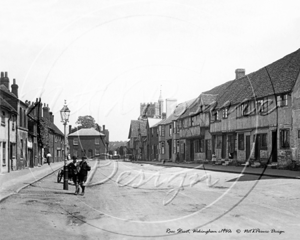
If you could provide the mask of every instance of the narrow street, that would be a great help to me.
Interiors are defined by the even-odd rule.
[[[56,173],[25,189],[1,203],[1,216],[0,220],[1,232],[1,239],[125,239],[197,239],[201,238],[210,239],[277,239],[297,239],[297,231],[299,227],[300,217],[297,211],[300,197],[298,180],[264,177],[258,181],[258,176],[216,172],[194,169],[174,168],[144,164],[138,164],[129,162],[101,160],[91,180],[84,196],[74,194],[74,185],[70,182],[68,191],[63,190],[63,183],[56,183]],[[90,165],[97,164],[91,161]]]

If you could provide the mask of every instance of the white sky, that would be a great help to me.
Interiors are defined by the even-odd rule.
[[[70,123],[74,126],[78,116],[92,115],[98,124],[110,130],[110,141],[127,140],[129,131],[130,119],[138,119],[140,103],[157,101],[161,84],[163,98],[176,98],[178,103],[195,98],[201,93],[227,81],[234,79],[236,68],[245,68],[248,74],[300,48],[300,1],[284,0],[242,0],[171,0],[132,1],[122,0],[73,1],[53,0],[0,0],[0,71],[7,72],[11,83],[14,77],[19,85],[19,97],[23,100],[34,100],[39,97],[48,104],[55,115],[55,123],[62,130],[59,113],[65,98],[71,111]]]

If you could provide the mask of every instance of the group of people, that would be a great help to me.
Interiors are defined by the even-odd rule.
[[[68,164],[68,168],[73,181],[75,186],[75,195],[79,194],[80,190],[80,186],[82,190],[81,195],[84,195],[85,191],[85,185],[84,185],[87,179],[88,171],[92,170],[91,169],[91,168],[87,163],[86,161],[87,157],[82,157],[82,161],[78,162],[76,156],[74,156],[72,157],[73,161],[72,162]]]

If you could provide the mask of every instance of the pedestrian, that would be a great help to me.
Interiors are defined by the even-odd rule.
[[[75,187],[75,194],[76,196],[79,192],[79,188],[78,175],[78,169],[77,165],[78,165],[76,156],[74,156],[72,157],[73,161],[72,162],[68,164],[68,170],[71,177],[72,175],[72,179]]]
[[[85,191],[85,185],[84,185],[87,179],[88,171],[92,170],[91,169],[91,167],[87,164],[86,159],[88,158],[84,156],[83,158],[82,156],[82,160],[79,164],[79,168],[78,177],[79,184],[82,190],[82,194],[80,195],[84,195]],[[79,192],[79,187],[78,189],[78,194]]]
[[[46,156],[47,161],[48,165],[50,165],[50,161],[51,155],[49,151]]]

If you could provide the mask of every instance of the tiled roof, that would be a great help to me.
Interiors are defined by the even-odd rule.
[[[204,94],[208,94],[217,95],[224,92],[224,91],[233,81],[234,80],[230,81],[229,81],[222,84],[213,88],[214,89],[209,90],[205,92],[202,93]]]
[[[50,127],[55,133],[60,135],[63,136],[65,135],[60,131],[60,130],[54,123],[50,122]]]
[[[18,113],[16,112],[18,111],[5,100],[0,96],[0,105],[5,108],[12,112]]]
[[[191,99],[191,100],[181,103],[178,105],[176,107],[173,113],[168,117],[164,123],[165,124],[171,123],[172,121],[176,120],[186,113],[187,110],[188,112],[189,107],[190,107],[198,100],[196,99]]]
[[[7,93],[15,98],[17,98],[16,95],[9,91],[9,89],[3,84],[1,84],[0,87],[0,89]]]
[[[239,79],[232,81],[228,87],[219,95],[217,100],[218,104],[217,106],[220,107],[227,101],[230,101],[231,104],[237,104],[241,102],[245,99],[253,99],[254,97],[259,98],[276,94],[278,94],[292,91],[300,71],[300,49],[262,68],[255,72],[249,74]]]
[[[138,132],[139,128],[141,132],[141,136],[147,136],[146,123],[148,123],[144,120],[131,120],[130,128],[129,133],[128,139],[129,138],[134,137],[138,137],[139,131]]]
[[[105,134],[101,133],[95,129],[93,128],[83,128],[75,132],[68,135],[69,136],[105,136]]]

